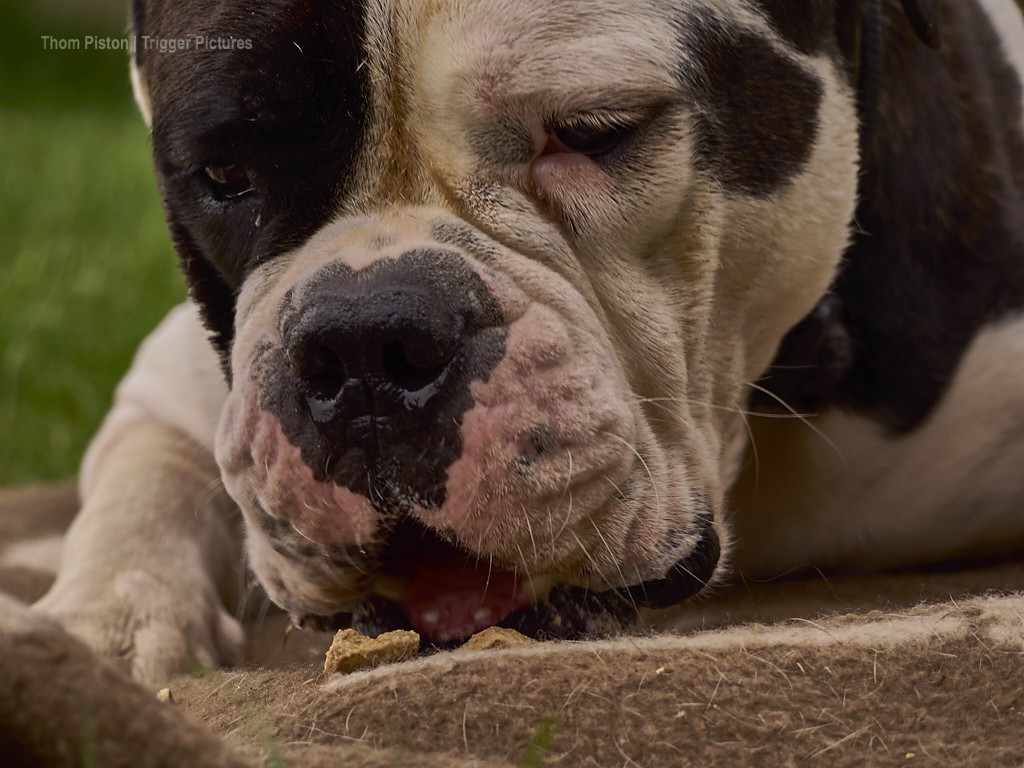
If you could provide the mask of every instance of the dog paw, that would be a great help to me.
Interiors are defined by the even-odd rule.
[[[212,585],[204,589],[170,582],[144,570],[122,571],[98,589],[89,589],[82,580],[58,582],[33,608],[54,618],[97,653],[123,666],[136,680],[151,685],[162,683],[183,672],[240,664],[244,657],[245,636],[241,624],[224,609]]]

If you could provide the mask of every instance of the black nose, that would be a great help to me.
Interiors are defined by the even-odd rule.
[[[316,302],[295,329],[288,345],[288,360],[304,391],[312,418],[321,424],[335,419],[348,393],[364,403],[368,415],[384,416],[397,410],[422,407],[442,388],[447,370],[460,349],[466,320],[433,285],[421,286],[398,282],[371,281],[369,285],[351,286],[356,289]]]
[[[473,380],[485,380],[504,353],[505,330],[499,306],[484,282],[458,254],[436,251],[413,251],[398,258],[384,259],[356,272],[336,262],[308,277],[287,296],[281,311],[282,367],[263,377],[261,406],[276,411],[290,440],[302,450],[303,458],[318,479],[330,478],[354,491],[376,498],[389,495],[433,506],[442,503],[447,468],[461,453],[460,427],[463,414],[474,403],[468,387]]]

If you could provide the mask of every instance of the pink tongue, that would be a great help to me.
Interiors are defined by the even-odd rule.
[[[402,595],[396,602],[414,629],[431,642],[448,642],[465,637],[494,625],[515,611],[530,605],[530,600],[521,588],[519,576],[513,572],[488,567],[486,563],[480,563],[460,552],[453,552],[439,561],[436,549],[429,559],[412,556],[401,563],[401,575],[405,583]]]

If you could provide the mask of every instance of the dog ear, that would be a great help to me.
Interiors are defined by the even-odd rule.
[[[935,49],[939,47],[940,41],[938,26],[938,0],[902,0],[903,9],[918,37],[931,48]]]
[[[132,0],[130,7],[129,24],[130,22],[130,34],[134,36],[137,42],[145,34],[146,4],[145,0]],[[137,64],[141,65],[142,61],[142,49],[136,44],[133,54],[133,58]]]

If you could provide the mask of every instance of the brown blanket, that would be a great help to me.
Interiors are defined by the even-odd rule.
[[[0,765],[184,766],[283,765],[320,766],[559,766],[1024,765],[1024,599],[1012,593],[1024,589],[1024,567],[1012,562],[940,571],[826,579],[820,575],[770,584],[743,584],[673,613],[646,616],[650,626],[633,636],[597,642],[549,643],[506,651],[451,651],[323,681],[322,658],[330,637],[284,632],[285,619],[274,612],[251,620],[252,661],[243,668],[184,675],[168,684],[173,701],[161,701],[47,621],[27,611],[23,603],[39,597],[50,581],[58,541],[74,510],[73,490],[67,487],[0,493],[0,590],[12,596],[0,598]]]

